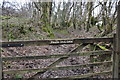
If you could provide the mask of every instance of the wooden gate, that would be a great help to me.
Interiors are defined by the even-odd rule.
[[[111,43],[113,42],[113,38],[88,38],[84,39],[79,39],[63,40],[46,40],[30,41],[23,41],[7,42],[2,42],[2,46],[0,47],[20,47],[34,45],[40,46],[45,45],[53,45],[70,44],[81,44],[78,46],[69,53],[65,54],[56,54],[52,55],[36,56],[32,56],[16,57],[1,57],[2,61],[18,60],[22,60],[39,59],[44,59],[55,58],[59,58],[58,60],[52,63],[48,66],[46,68],[38,69],[33,69],[17,70],[6,70],[0,71],[6,74],[17,73],[35,72],[39,72],[41,74],[49,70],[61,70],[72,69],[76,69],[82,67],[89,66],[93,66],[105,64],[112,64],[112,61],[114,60],[99,62],[93,62],[86,64],[71,66],[53,67],[55,66],[64,60],[72,56],[89,56],[102,55],[106,55],[106,56],[110,54],[111,55],[113,54],[112,50],[107,50],[97,51],[93,51],[83,52],[75,53],[74,50],[76,50],[79,46],[79,49],[81,49],[85,46],[89,44],[97,43],[102,42],[107,43],[111,42]],[[108,71],[107,71],[96,73],[92,72],[94,73],[85,74],[83,75],[73,76],[61,78],[58,79],[67,79],[80,78],[84,78],[96,75],[106,74],[108,73],[112,73],[112,70]],[[1,63],[2,65],[2,62]]]
[[[61,80],[72,79],[85,78],[90,77],[95,75],[112,74],[112,77],[115,78],[119,78],[119,64],[120,66],[118,57],[120,57],[120,25],[120,1],[117,9],[118,13],[117,20],[118,18],[117,27],[117,31],[115,36],[111,38],[93,38],[77,39],[67,39],[57,40],[59,39],[51,40],[45,40],[29,41],[21,41],[5,42],[1,42],[1,43],[0,47],[4,48],[9,47],[17,47],[30,46],[37,45],[35,46],[50,45],[54,45],[71,44],[80,44],[76,48],[70,51],[69,53],[65,54],[56,54],[52,55],[36,56],[31,56],[15,57],[0,57],[0,76],[1,80],[3,78],[3,74],[19,73],[34,72],[38,72],[39,75],[44,73],[45,72],[49,70],[59,70],[76,69],[81,67],[90,66],[92,70],[93,66],[105,64],[111,64],[112,67],[111,70],[108,71],[98,72],[97,73],[93,72],[93,71],[87,74],[80,75],[74,76],[65,77],[61,78],[53,78],[53,80],[56,79]],[[2,67],[3,67],[2,64],[3,61],[22,60],[39,59],[49,59],[51,58],[57,58],[59,59],[50,64],[46,68],[38,69],[32,69],[16,70],[3,70]],[[99,62],[93,62],[86,64],[78,65],[64,66],[54,67],[58,64],[64,60],[72,56],[94,56],[96,55],[112,55],[111,60],[107,61]],[[74,51],[79,48],[80,49],[81,49],[85,46],[89,44],[98,43],[100,42],[107,43],[113,43],[113,49],[111,50],[92,51],[84,52],[75,53]],[[32,79],[34,76],[38,75],[37,74],[30,78],[28,79]],[[49,80],[48,78],[47,80]]]

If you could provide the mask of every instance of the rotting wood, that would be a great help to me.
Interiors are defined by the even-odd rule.
[[[68,53],[64,54],[58,54],[48,55],[34,56],[30,56],[16,57],[2,57],[2,60],[5,61],[18,60],[25,60],[38,59],[46,59],[53,58],[57,58],[64,57],[62,58],[66,57],[79,56],[90,56],[91,55],[92,56],[97,55],[110,54],[113,52],[111,51],[88,51],[90,52],[86,51],[88,52],[80,52],[76,53],[74,52],[71,54],[66,54]]]
[[[50,67],[38,69],[32,69],[18,70],[4,70],[2,71],[6,74],[18,73],[22,73],[33,72],[39,72],[49,70],[66,70],[75,69],[79,69],[81,67],[92,66],[96,66],[106,64],[112,64],[112,61],[108,61],[104,62],[98,62],[85,64],[77,65],[72,66],[74,65],[70,66],[66,66],[58,67]]]
[[[86,43],[90,44],[88,43],[102,42],[113,42],[113,38],[86,38],[84,39],[62,39],[48,40],[41,40],[27,41],[16,41],[6,42],[0,42],[0,44],[2,43],[2,45],[1,44],[0,46],[1,47],[17,47],[30,46],[35,46],[48,45],[55,45],[68,44],[77,44]]]

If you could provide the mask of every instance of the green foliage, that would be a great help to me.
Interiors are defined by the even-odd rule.
[[[27,29],[24,25],[12,24],[13,23],[9,24],[5,22],[3,23],[2,24],[2,34],[3,36],[1,37],[12,41],[13,40],[17,39],[21,37],[21,35],[26,35],[27,33]]]
[[[11,42],[12,41],[15,39],[16,39],[14,35],[13,35],[11,31],[8,36],[8,38]]]
[[[62,30],[56,30],[54,31],[60,34],[68,34],[68,31],[64,29]]]
[[[44,32],[50,33],[50,30],[46,27],[43,26],[42,29]]]
[[[18,78],[23,78],[23,76],[19,74],[16,74],[15,78],[20,79]]]
[[[5,20],[3,20],[1,25],[2,27],[2,36],[3,40],[7,40],[6,39],[10,41],[17,40],[21,40],[25,39],[23,40],[34,39],[39,39],[54,38],[55,37],[53,31],[53,29],[49,27],[49,25],[47,21],[45,25],[44,23],[44,27],[42,27],[42,31],[41,28],[35,27],[35,24],[34,26],[32,25],[27,24],[25,21],[27,20],[27,22],[29,22],[27,18],[26,20],[22,18],[20,19],[19,17],[20,23],[16,20],[19,18],[11,18],[9,21],[9,22]],[[40,34],[41,31],[44,32],[46,32],[47,35],[44,35]],[[29,20],[31,21],[30,18]],[[39,30],[40,32],[38,32]]]
[[[4,16],[0,16],[0,19],[5,20],[7,20],[11,18],[12,17]]]
[[[42,27],[42,30],[47,33],[48,33],[47,37],[52,38],[56,37],[54,35],[54,34],[51,29],[46,27]]]
[[[54,34],[52,33],[48,33],[50,34],[46,36],[49,37],[51,39],[55,38]]]
[[[24,36],[27,32],[24,26],[25,25],[20,25],[22,26],[18,29],[20,33],[20,34],[24,34]]]
[[[96,25],[96,24],[98,21],[96,17],[92,16],[91,18],[91,22],[90,20],[92,26]]]
[[[103,50],[109,50],[107,48],[98,44],[96,45]]]
[[[1,48],[0,49],[0,53],[3,52],[5,51]]]
[[[28,30],[31,32],[36,30],[32,27],[29,27]]]

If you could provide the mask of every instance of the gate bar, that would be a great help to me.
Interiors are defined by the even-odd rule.
[[[0,42],[0,44],[2,43],[2,45],[1,44],[0,46],[1,47],[20,47],[33,45],[32,46],[34,45],[36,46],[47,45],[54,45],[69,44],[75,44],[86,43],[90,44],[88,43],[93,43],[97,42],[95,43],[100,42],[109,42],[107,43],[112,42],[113,42],[113,38],[80,38],[76,39],[58,39],[50,40],[52,39],[44,40],[38,40],[24,41],[16,41],[6,42]]]

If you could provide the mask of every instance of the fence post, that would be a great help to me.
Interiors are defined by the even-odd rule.
[[[119,67],[118,65],[118,72],[119,70],[118,74],[118,78],[120,78],[120,1],[118,2],[117,11],[117,45],[116,43],[117,47],[117,52],[119,56],[118,55],[119,59],[119,65],[118,63]]]
[[[2,80],[2,62],[1,51],[0,52],[0,80]]]
[[[114,78],[120,78],[120,74],[119,76],[120,70],[120,57],[119,59],[120,55],[120,2],[119,0],[117,7],[117,23],[116,36],[116,53],[115,51],[116,58],[117,62],[116,60],[114,67],[115,66],[114,74]]]
[[[113,80],[116,78],[118,78],[118,55],[116,51],[116,34],[114,34],[113,41],[113,50],[112,54],[113,52],[112,57],[112,62],[113,60],[112,69],[112,76]]]

